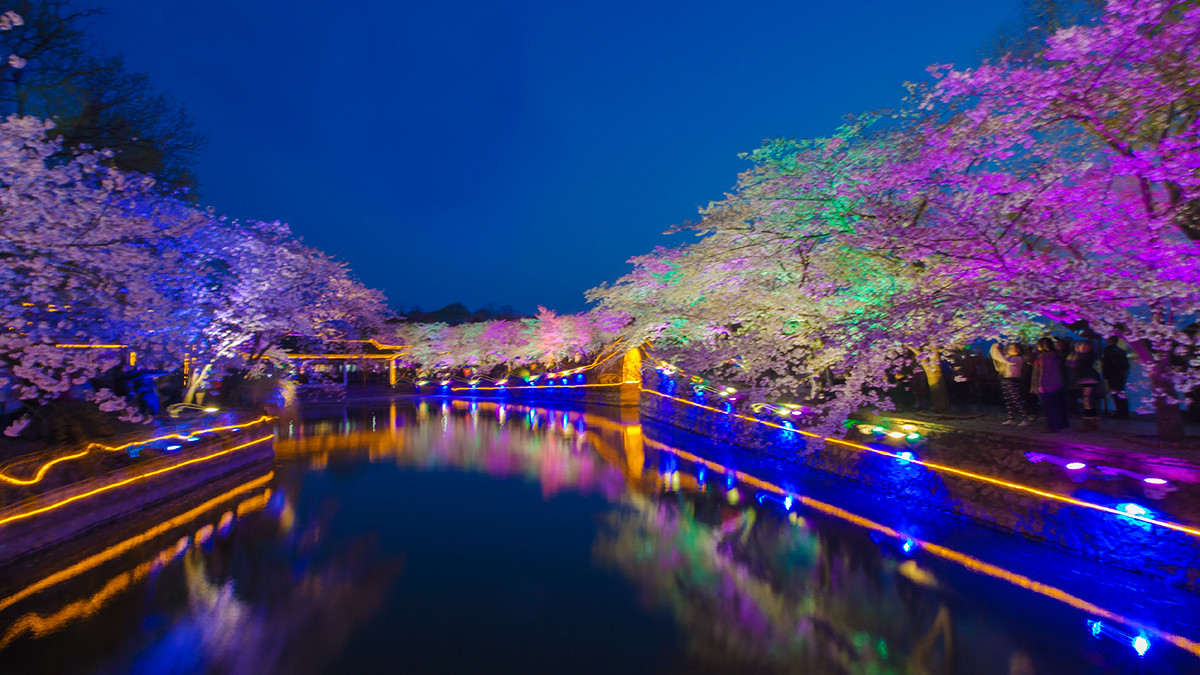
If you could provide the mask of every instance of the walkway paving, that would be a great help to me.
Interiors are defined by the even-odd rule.
[[[1068,428],[1056,433],[1045,433],[1044,422],[1040,419],[1026,427],[1002,425],[1006,418],[1001,407],[977,406],[968,410],[961,410],[949,415],[938,415],[925,412],[896,411],[885,416],[897,422],[905,421],[942,426],[963,432],[987,434],[1027,440],[1036,445],[1051,444],[1072,447],[1094,458],[1121,459],[1148,467],[1170,467],[1176,469],[1190,469],[1196,471],[1195,482],[1200,482],[1200,424],[1190,422],[1184,427],[1188,438],[1182,443],[1162,443],[1157,440],[1154,419],[1149,415],[1136,415],[1124,420],[1101,417],[1098,431],[1082,431],[1079,417],[1070,417]]]

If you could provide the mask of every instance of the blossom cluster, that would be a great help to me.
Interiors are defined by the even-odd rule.
[[[381,294],[356,282],[344,265],[299,241],[280,223],[231,221],[157,189],[152,178],[112,168],[108,151],[67,152],[48,135],[53,123],[15,115],[0,123],[0,333],[0,391],[6,401],[20,401],[26,413],[37,411],[39,404],[68,395],[89,397],[107,411],[121,411],[127,419],[137,419],[136,409],[118,405],[110,391],[94,385],[93,380],[133,356],[141,367],[171,370],[192,363],[189,396],[218,368],[257,368],[288,333],[338,338],[378,335],[388,314]],[[11,436],[28,424],[28,416],[18,416],[8,429]]]
[[[764,395],[788,395],[823,401],[831,428],[862,406],[883,406],[899,368],[911,361],[923,368],[936,391],[945,352],[974,341],[1027,334],[1059,322],[1127,339],[1148,375],[1160,418],[1160,434],[1178,435],[1182,426],[1165,431],[1185,393],[1200,385],[1196,322],[1200,314],[1200,5],[1166,0],[1111,0],[1097,22],[1057,32],[1033,61],[1004,57],[973,69],[931,66],[932,83],[909,85],[910,97],[902,109],[856,117],[830,138],[771,141],[746,156],[753,164],[725,199],[702,209],[703,220],[688,227],[704,237],[693,244],[633,258],[634,272],[589,294],[602,307],[628,316],[635,334],[677,347],[715,372],[736,359],[735,375]]]
[[[540,306],[536,317],[511,321],[501,320],[450,325],[443,323],[417,324],[401,324],[396,340],[407,346],[406,360],[422,372],[430,372],[466,368],[485,373],[499,367],[512,368],[537,364],[548,366],[567,361],[579,361],[600,351],[619,337],[624,327],[624,317],[599,311],[580,314],[561,315]]]

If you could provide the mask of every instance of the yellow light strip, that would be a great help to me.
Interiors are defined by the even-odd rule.
[[[1200,644],[1186,638],[1159,630],[1105,609],[1059,589],[945,547],[910,537],[891,528],[840,508],[800,494],[791,492],[777,485],[732,469],[721,464],[649,439],[644,439],[647,445],[676,455],[694,463],[704,465],[718,472],[734,474],[740,482],[768,491],[791,497],[812,509],[897,539],[913,539],[920,549],[960,565],[972,571],[994,577],[1108,620],[1121,623],[1157,636],[1200,657]]]
[[[1034,495],[1053,500],[1120,516],[1160,526],[1169,529],[1200,537],[1200,529],[1179,524],[1125,513],[1116,509],[1023,485],[915,458],[901,458],[897,454],[863,445],[784,426],[743,415],[731,413],[683,399],[658,392],[642,387],[641,391],[701,408],[766,426],[796,433],[851,448],[905,461],[923,466],[939,473],[947,473]]]
[[[174,517],[122,542],[51,575],[0,601],[0,611],[30,596],[57,584],[75,577],[121,555],[171,529],[190,521],[219,504],[252,490],[271,481],[274,476],[273,471],[264,476],[253,480],[207,501],[182,514]]]
[[[191,436],[233,429],[238,429],[257,425],[275,419],[275,418],[266,414],[255,420],[235,425],[231,425],[194,431],[185,435],[173,434],[131,442],[118,446],[108,446],[98,443],[89,444],[86,448],[78,453],[57,458],[42,465],[32,479],[21,479],[0,473],[0,480],[15,485],[29,485],[39,483],[51,467],[59,463],[85,456],[97,448],[112,452],[120,451],[136,445],[141,445],[169,439],[184,440]]]
[[[223,450],[204,456],[184,461],[174,465],[142,474],[77,495],[46,506],[23,513],[13,515],[0,520],[0,526],[39,514],[51,511],[67,504],[129,484],[143,480],[201,462],[207,461],[274,438],[274,433],[235,447]]]
[[[87,349],[91,348],[98,349],[116,349],[129,347],[128,345],[122,344],[55,344],[54,347],[61,348],[68,348]]]
[[[332,339],[328,342],[340,342],[363,343],[368,343],[379,349],[407,349],[408,345],[392,345],[379,343],[377,340],[372,338],[372,339],[361,340],[357,339]]]
[[[51,616],[44,618],[39,614],[31,612],[22,616],[13,623],[0,641],[0,649],[5,647],[22,634],[27,631],[39,636],[56,631],[74,619],[92,615],[114,597],[147,576],[153,569],[163,554],[175,550],[175,545],[161,552],[154,558],[139,565],[131,571],[120,574],[113,578],[99,591],[87,598],[67,605]],[[238,511],[247,513],[263,507],[266,502],[259,498],[252,498],[238,505]],[[263,495],[270,495],[269,488]],[[217,499],[228,499],[228,495]],[[252,508],[244,508],[251,504]]]

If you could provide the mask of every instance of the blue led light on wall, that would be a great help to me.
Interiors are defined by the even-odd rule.
[[[1097,620],[1087,620],[1086,624],[1094,638],[1109,637],[1118,642],[1129,644],[1140,657],[1144,656],[1151,646],[1151,642],[1144,634],[1128,632],[1110,624]]]
[[[1149,509],[1135,503],[1129,502],[1117,504],[1117,509],[1130,516],[1151,517],[1151,513]]]

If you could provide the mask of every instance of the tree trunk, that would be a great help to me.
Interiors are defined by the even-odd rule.
[[[1182,441],[1185,437],[1183,418],[1174,384],[1168,376],[1171,367],[1169,354],[1156,358],[1147,339],[1142,339],[1130,343],[1138,359],[1148,372],[1155,408],[1156,435],[1159,439],[1167,441]]]
[[[208,374],[212,368],[212,364],[208,363],[199,371],[194,371],[188,386],[184,399],[184,403],[189,404],[194,404],[195,395],[200,386],[206,379]]]
[[[1169,441],[1183,441],[1185,436],[1183,417],[1178,403],[1170,403],[1165,396],[1155,396],[1154,400],[1155,406],[1156,432],[1159,439]]]
[[[935,352],[933,358],[919,361],[920,365],[926,376],[930,392],[932,411],[936,413],[947,413],[951,412],[951,407],[947,384],[942,374],[940,352]]]

